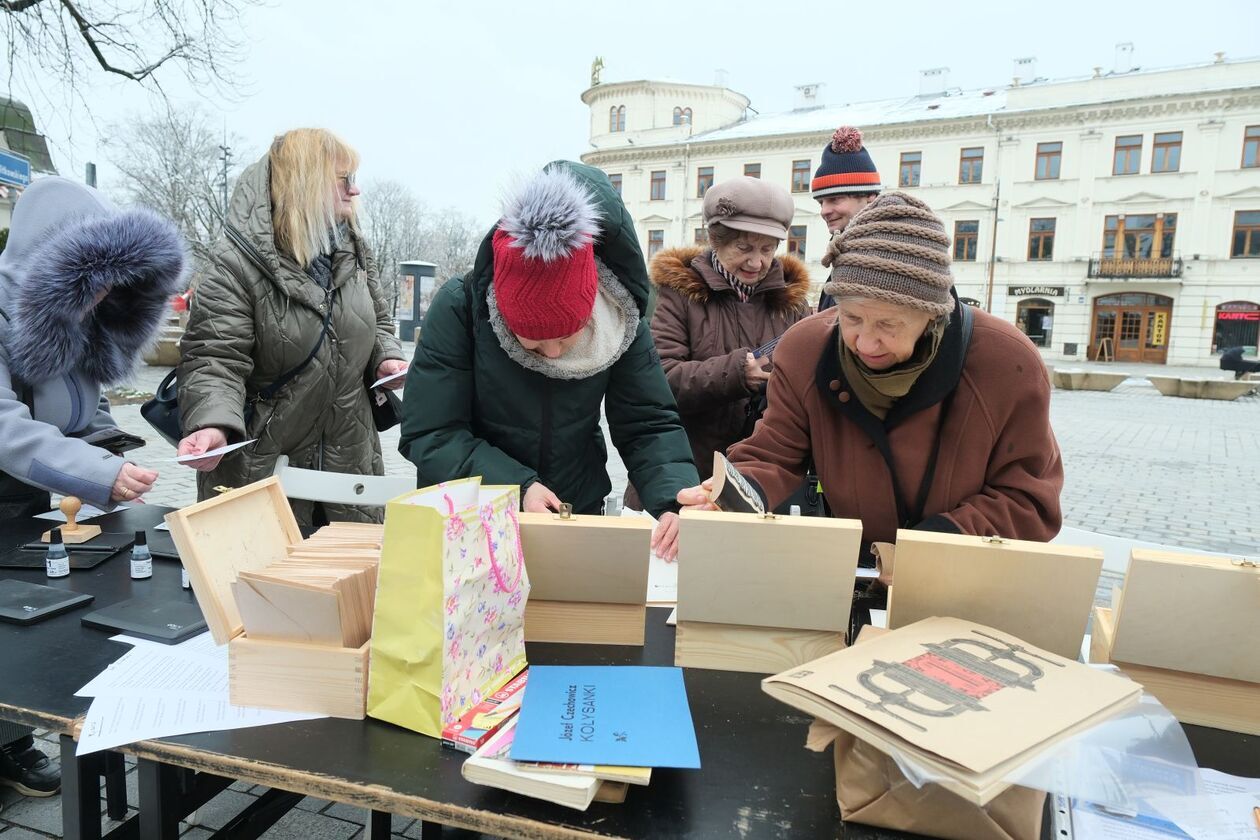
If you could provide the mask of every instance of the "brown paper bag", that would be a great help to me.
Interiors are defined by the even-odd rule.
[[[1045,793],[1015,785],[981,808],[932,783],[918,788],[908,781],[890,757],[848,733],[820,720],[811,724],[806,747],[820,752],[833,742],[838,802],[843,820],[951,840],[1038,840],[1041,834]]]

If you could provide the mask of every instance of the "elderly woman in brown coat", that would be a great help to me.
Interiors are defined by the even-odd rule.
[[[832,263],[832,279],[825,289],[837,299],[837,307],[807,319],[792,329],[778,347],[767,412],[750,437],[730,449],[729,458],[773,506],[796,487],[810,458],[815,462],[832,515],[862,520],[864,541],[893,541],[899,527],[1048,541],[1060,530],[1063,466],[1049,417],[1050,383],[1037,349],[1011,323],[958,302],[949,268],[949,239],[942,223],[920,200],[896,191],[879,196],[834,237],[825,262]],[[696,487],[678,494],[681,505],[705,505],[704,492]]]
[[[711,475],[714,450],[722,452],[748,434],[770,377],[772,349],[759,350],[780,337],[792,325],[809,315],[809,272],[800,260],[790,255],[774,256],[787,234],[796,206],[785,188],[753,177],[739,177],[712,187],[705,194],[703,210],[710,248],[686,247],[664,250],[654,257],[648,270],[659,295],[650,328],[702,478]],[[626,493],[626,505],[637,508],[637,500],[632,487]]]

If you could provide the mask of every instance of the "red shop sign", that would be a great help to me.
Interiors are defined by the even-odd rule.
[[[1224,321],[1260,321],[1260,310],[1253,312],[1219,312],[1217,315],[1217,320]]]

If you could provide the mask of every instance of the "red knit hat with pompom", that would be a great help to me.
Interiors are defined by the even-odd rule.
[[[599,230],[599,214],[590,191],[565,166],[553,165],[525,184],[505,204],[503,215],[492,239],[494,262],[493,283],[495,304],[508,329],[519,337],[536,341],[564,338],[581,330],[593,311],[598,282],[593,241]]]
[[[879,175],[872,159],[862,144],[862,133],[856,127],[842,126],[835,131],[828,145],[824,148],[821,162],[811,183],[811,193],[815,199],[834,194],[860,194],[879,193],[882,189]]]

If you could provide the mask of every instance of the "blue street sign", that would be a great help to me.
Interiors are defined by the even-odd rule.
[[[6,184],[23,188],[29,186],[31,179],[31,165],[27,158],[9,151],[0,150],[0,183]]]

